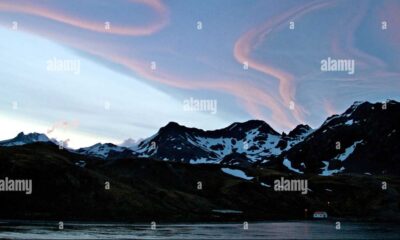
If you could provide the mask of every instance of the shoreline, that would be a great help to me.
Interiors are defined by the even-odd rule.
[[[10,225],[13,226],[17,225],[20,226],[50,226],[54,225],[57,226],[59,222],[63,222],[64,226],[105,226],[109,225],[118,226],[147,226],[151,224],[151,222],[142,222],[144,221],[136,222],[108,221],[83,221],[75,220],[71,221],[41,220],[28,220],[0,219],[0,226]],[[345,218],[329,218],[325,219],[310,219],[296,220],[292,219],[288,220],[269,220],[245,221],[252,224],[275,223],[305,222],[334,222],[338,221],[344,223],[342,222],[355,223],[370,223],[381,224],[396,223],[400,223],[400,221],[377,221],[374,219],[367,219]],[[237,224],[241,225],[244,221],[190,221],[186,222],[178,221],[175,222],[171,221],[161,221],[156,223],[157,225],[161,225],[165,226],[172,225],[178,226],[181,225],[206,225],[210,224],[215,225],[226,225]]]

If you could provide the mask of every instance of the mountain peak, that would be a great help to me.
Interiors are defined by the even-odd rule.
[[[378,102],[372,103],[368,101],[357,101],[352,104],[344,113],[340,115],[344,117],[357,119],[358,118],[367,118],[371,113],[376,111],[377,110],[382,110],[386,109],[390,110],[393,106],[398,106],[399,102],[392,100],[389,99],[384,102]],[[384,107],[384,104],[386,104],[386,107]]]
[[[352,114],[358,110],[360,109],[364,109],[366,105],[367,106],[372,105],[370,102],[366,101],[356,101],[343,113],[346,114],[348,116]]]
[[[298,125],[292,130],[288,133],[288,136],[291,137],[296,137],[302,135],[311,131],[313,129],[308,125],[304,124],[300,124]]]
[[[25,140],[33,140],[45,142],[46,141],[50,141],[50,139],[44,134],[34,132],[32,133],[24,134],[24,132],[20,132],[16,137],[17,139],[21,139],[21,138]]]
[[[81,148],[75,151],[76,152],[80,154],[83,154],[97,157],[105,159],[109,157],[111,156],[109,155],[121,153],[125,151],[129,151],[129,153],[132,153],[132,151],[125,147],[114,145],[116,144],[108,143],[97,143],[89,147]]]
[[[18,133],[16,137],[20,137],[25,136],[24,132],[22,131],[19,133]]]
[[[181,127],[183,126],[179,124],[176,122],[172,121],[168,123],[165,127],[166,128],[172,128]]]
[[[228,125],[228,129],[230,126],[237,125],[241,125],[256,126],[269,125],[264,121],[262,120],[252,119],[250,120],[249,120],[242,122],[235,122],[229,126]]]
[[[347,108],[345,112],[341,114],[335,114],[327,118],[322,125],[323,126],[332,125],[336,125],[344,121],[345,121],[364,118],[368,118],[368,117],[374,109],[382,109],[382,103],[380,102],[375,103],[371,103],[367,101],[356,101],[348,108]]]
[[[279,135],[279,133],[274,130],[269,124],[262,120],[247,120],[249,121],[241,122],[236,122],[230,125],[226,128],[228,131],[237,131],[241,129],[241,131],[246,131],[258,128],[261,131],[270,133],[274,135]]]
[[[12,139],[7,140],[3,141],[0,142],[0,145],[5,146],[14,146],[28,144],[36,142],[48,142],[52,141],[44,134],[38,133],[35,132],[33,133],[24,134],[24,132],[20,132],[17,136]]]
[[[188,127],[181,125],[176,122],[171,121],[166,125],[164,127],[160,128],[159,133],[169,133],[178,132],[189,129]]]

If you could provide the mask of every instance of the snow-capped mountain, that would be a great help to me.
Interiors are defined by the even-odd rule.
[[[400,103],[393,101],[388,101],[384,104],[380,103],[356,102],[342,114],[329,117],[317,130],[305,125],[299,125],[287,134],[277,132],[266,123],[259,120],[252,120],[241,123],[234,123],[227,127],[222,129],[207,131],[195,128],[189,128],[174,122],[169,123],[152,136],[138,143],[125,140],[126,146],[119,146],[109,143],[95,145],[77,150],[67,149],[66,150],[81,154],[104,159],[116,159],[134,157],[148,158],[165,161],[183,162],[193,164],[206,163],[245,167],[254,165],[277,169],[294,173],[307,174],[331,175],[336,173],[351,172],[375,174],[386,173],[400,174]],[[16,138],[0,142],[0,146],[13,146],[39,142],[52,142],[57,144],[54,140],[50,140],[46,135],[37,133],[27,134],[20,133]]]
[[[303,125],[299,126],[288,135],[281,135],[264,122],[259,120],[251,120],[243,123],[235,123],[225,128],[211,131],[206,131],[199,129],[185,127],[173,122],[160,129],[158,133],[142,142],[138,146],[135,151],[140,157],[151,157],[156,159],[183,162],[196,164],[199,163],[219,163],[231,165],[246,165],[265,160],[274,155],[279,155],[283,150],[288,149],[296,143],[300,141],[312,131],[310,127]]]
[[[243,167],[250,165],[260,165],[296,173],[309,173],[323,175],[330,175],[343,172],[376,173],[394,172],[399,175],[400,165],[400,103],[392,100],[382,103],[356,102],[342,114],[329,117],[318,129],[313,129],[306,125],[299,125],[287,134],[279,134],[266,123],[257,119],[242,123],[235,123],[225,128],[212,131],[205,131],[194,128],[188,128],[172,122],[164,127],[157,133],[139,144],[135,151],[139,156],[168,161],[175,161],[195,164],[200,163],[217,163],[227,165],[237,165]]]
[[[285,168],[292,172],[317,174],[324,175],[331,175],[335,173],[350,172],[379,174],[388,173],[399,174],[400,166],[400,104],[395,101],[387,101],[386,104],[378,103],[373,104],[368,102],[356,102],[342,114],[329,117],[319,128],[308,135],[305,139],[284,152],[270,161],[266,166],[281,168]]]
[[[97,143],[95,145],[83,148],[80,148],[76,150],[69,148],[63,147],[65,150],[76,153],[105,159],[107,158],[109,159],[127,157],[136,155],[132,150],[126,147],[120,146],[115,145],[111,143],[104,143],[106,144]],[[37,133],[33,133],[25,134],[22,132],[17,135],[17,136],[13,138],[8,140],[0,141],[0,146],[6,147],[19,146],[39,142],[43,142],[57,145],[61,144],[57,140],[48,138],[45,134]]]
[[[125,147],[115,145],[111,143],[106,143],[104,144],[98,143],[92,146],[78,149],[73,152],[75,152],[81,154],[105,159],[106,158],[118,158],[130,156],[134,155],[133,151]]]
[[[8,140],[0,141],[0,146],[6,146],[6,147],[23,145],[38,142],[52,142],[45,134],[35,133],[24,134],[23,132],[20,132],[16,137]]]

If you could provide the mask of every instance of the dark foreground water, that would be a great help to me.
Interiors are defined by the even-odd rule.
[[[21,225],[0,223],[0,239],[400,239],[400,226],[396,224],[368,223],[341,222],[340,230],[336,229],[336,223],[329,221],[301,221],[297,222],[275,222],[249,223],[247,231],[243,229],[243,224],[158,224],[155,231],[150,228],[150,224],[146,225],[108,224],[91,224],[65,223],[65,230],[58,230],[58,224],[38,224],[21,226]]]

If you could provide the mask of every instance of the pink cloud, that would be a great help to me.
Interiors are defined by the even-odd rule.
[[[79,126],[79,121],[60,121],[55,123],[47,130],[47,134],[51,134],[52,133],[57,129],[62,129],[75,128]]]
[[[252,54],[263,41],[276,29],[292,20],[296,19],[310,12],[333,5],[332,3],[324,2],[325,3],[317,2],[313,2],[308,4],[293,8],[267,21],[263,24],[248,31],[237,40],[234,47],[234,55],[237,61],[243,64],[245,62],[253,69],[266,74],[275,78],[279,81],[279,92],[285,106],[288,106],[295,98],[295,76],[271,64],[259,61],[252,57]],[[295,109],[293,110],[293,114],[296,120],[303,123],[305,110],[301,105],[297,103]]]
[[[112,24],[111,28],[108,30],[105,29],[105,23],[85,20],[83,18],[72,16],[57,10],[39,6],[32,1],[26,1],[20,2],[14,1],[2,0],[0,3],[0,11],[22,13],[42,17],[72,26],[83,29],[96,32],[123,35],[138,36],[145,35],[149,35],[158,31],[164,27],[169,22],[169,10],[158,0],[128,0],[128,2],[136,4],[137,3],[142,4],[147,6],[157,13],[159,19],[145,26],[120,26],[116,24]]]
[[[288,114],[288,103],[283,102],[276,97],[260,87],[249,82],[244,82],[234,78],[216,76],[208,79],[201,79],[191,76],[191,81],[187,81],[187,77],[173,74],[164,69],[158,65],[156,72],[150,68],[150,62],[147,62],[137,57],[133,54],[127,56],[127,52],[134,50],[132,46],[128,46],[116,45],[94,35],[101,26],[85,21],[73,19],[58,12],[53,12],[46,8],[26,7],[15,6],[11,7],[11,3],[2,2],[0,5],[0,10],[8,9],[9,11],[13,9],[17,12],[26,13],[45,17],[51,20],[63,23],[73,27],[77,27],[88,31],[87,34],[82,34],[76,35],[66,34],[62,31],[53,31],[42,26],[25,26],[24,30],[51,39],[105,60],[123,66],[144,79],[181,89],[194,90],[202,89],[220,92],[231,95],[238,99],[246,109],[246,111],[254,117],[261,119],[272,119],[276,125],[289,129],[297,124]],[[267,69],[274,76],[280,77],[282,80],[283,89],[288,89],[292,86],[288,83],[294,78],[289,74],[277,69],[271,67],[260,65],[260,69]],[[164,12],[165,8],[160,1],[145,1],[148,5],[160,12]],[[301,121],[298,117],[303,110],[298,103],[294,111],[297,122]],[[125,34],[127,31],[120,31],[113,26],[115,34]],[[152,31],[144,32],[136,32],[132,30],[130,33],[135,34],[147,34]],[[264,109],[268,109],[272,112],[270,116],[265,114]],[[144,3],[144,0],[138,0],[134,2]],[[101,25],[102,30],[105,27]],[[262,37],[266,37],[265,33]]]

